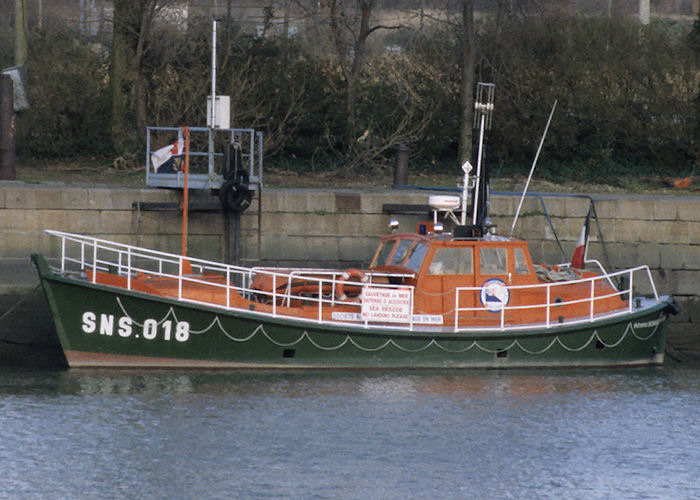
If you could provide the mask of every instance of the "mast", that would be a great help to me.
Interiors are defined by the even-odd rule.
[[[475,237],[482,236],[486,231],[485,223],[488,213],[489,176],[487,167],[484,163],[484,141],[485,131],[491,128],[494,106],[495,84],[478,82],[474,110],[474,128],[479,130],[479,139],[476,169],[474,176],[474,185],[472,189],[471,217],[471,225],[466,225],[466,204],[463,203],[460,229],[454,234],[459,237]],[[462,193],[466,193],[468,172],[463,165],[465,173],[465,180]]]

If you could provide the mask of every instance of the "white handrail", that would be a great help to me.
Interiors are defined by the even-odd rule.
[[[349,306],[359,313],[361,304],[353,301],[340,301],[334,296],[341,274],[336,270],[293,269],[286,273],[273,268],[255,268],[258,274],[272,276],[272,290],[252,290],[253,273],[252,269],[155,251],[95,238],[54,231],[47,231],[61,239],[61,272],[71,272],[76,266],[81,270],[92,269],[91,281],[96,284],[98,272],[114,272],[126,278],[126,288],[132,291],[134,278],[138,275],[150,276],[174,280],[177,284],[177,298],[182,301],[212,305],[230,310],[237,308],[236,304],[232,305],[232,294],[239,294],[249,300],[255,295],[271,297],[271,316],[293,316],[295,320],[344,324],[349,321],[379,328],[410,329],[414,327],[414,315],[422,313],[416,307],[415,290],[414,286],[369,282],[353,284],[358,287],[372,287],[395,289],[399,287],[410,289],[410,319],[407,323],[385,324],[364,319],[359,323],[354,319],[323,319],[327,308],[341,304]],[[554,307],[589,303],[588,314],[567,320],[567,324],[593,320],[597,317],[633,312],[635,273],[642,272],[646,275],[655,299],[659,297],[648,266],[639,266],[624,271],[563,282],[507,286],[511,297],[523,290],[545,289],[545,303],[505,305],[499,312],[498,322],[494,326],[469,324],[469,319],[460,318],[460,313],[482,311],[483,307],[460,307],[460,294],[471,293],[476,298],[482,287],[456,287],[454,294],[454,331],[476,328],[483,330],[502,330],[506,328],[527,328],[533,325],[509,324],[508,314],[514,311],[544,309],[544,327],[549,328],[557,323],[552,321]],[[224,291],[227,298],[209,302],[183,297],[183,284],[196,283]],[[552,294],[561,287],[580,286],[587,283],[591,292],[574,299],[552,303]],[[596,314],[597,303],[616,296],[621,297],[627,296],[629,306]],[[304,318],[297,317],[287,309],[293,302],[317,303],[317,314]],[[596,283],[610,282],[617,276],[629,276],[628,286],[622,290],[614,289],[596,295]],[[294,290],[292,280],[301,277],[317,285],[317,297],[302,295]],[[200,270],[203,275],[184,275],[186,261]],[[287,285],[281,294],[276,288],[281,279],[287,279]],[[87,251],[92,245],[92,260],[90,263]],[[388,273],[375,273],[375,276],[398,276]],[[79,250],[79,258],[71,257]],[[255,314],[270,314],[257,310]],[[323,293],[331,290],[330,296]]]
[[[645,272],[653,292],[655,300],[660,300],[648,266],[644,265],[629,269],[604,275],[563,282],[547,283],[532,285],[516,285],[507,287],[509,292],[517,290],[533,289],[545,287],[546,293],[546,301],[542,304],[506,305],[500,310],[500,322],[499,329],[505,329],[504,318],[507,311],[545,308],[545,328],[552,327],[551,312],[553,306],[561,307],[562,306],[586,303],[590,303],[590,310],[587,317],[569,319],[567,324],[593,321],[596,317],[595,308],[596,302],[617,296],[621,297],[628,294],[628,306],[624,309],[615,309],[606,313],[598,313],[597,317],[604,316],[613,316],[633,311],[633,304],[634,294],[633,285],[634,281],[633,277],[635,272]],[[556,287],[564,287],[586,282],[590,283],[590,294],[588,298],[581,298],[558,302],[552,305],[551,298],[551,292]],[[595,295],[595,284],[600,281],[612,282],[612,277],[629,275],[629,286],[622,290],[616,290],[611,293]],[[481,287],[459,287],[455,289],[457,296],[455,300],[455,331],[462,331],[457,321],[460,312],[471,312],[484,310],[480,307],[458,307],[459,301],[459,294],[466,292],[480,292]],[[518,325],[509,324],[507,328],[518,328]]]

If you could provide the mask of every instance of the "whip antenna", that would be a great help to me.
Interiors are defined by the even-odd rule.
[[[535,168],[542,147],[546,136],[557,104],[557,100],[555,99],[544,131],[532,165],[522,194],[520,200],[512,225],[511,230],[509,236],[512,236],[522,205],[525,196]]]

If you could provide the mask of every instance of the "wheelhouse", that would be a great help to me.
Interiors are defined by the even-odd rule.
[[[452,239],[449,235],[431,236],[404,233],[390,235],[383,238],[372,259],[369,270],[383,271],[392,270],[411,271],[417,275],[453,275],[466,276],[470,275],[486,277],[498,276],[509,284],[535,283],[537,279],[525,240],[510,238],[484,238]]]

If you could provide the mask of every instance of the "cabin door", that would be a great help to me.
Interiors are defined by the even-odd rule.
[[[508,273],[507,256],[507,248],[495,246],[481,246],[478,252],[478,267],[476,275],[476,286],[481,287],[477,292],[477,303],[481,313],[476,316],[495,322],[500,321],[501,312],[510,302],[510,292],[508,288],[512,283],[512,275]],[[507,318],[511,320],[510,313],[507,313]]]
[[[457,295],[457,289],[461,287],[474,287],[473,260],[473,248],[462,246],[440,247],[436,249],[426,277],[426,286],[423,288],[431,294],[431,301],[433,308],[443,316],[443,325],[454,325],[455,316],[459,316],[459,326],[466,326],[474,315],[475,293],[467,290],[460,291]]]

